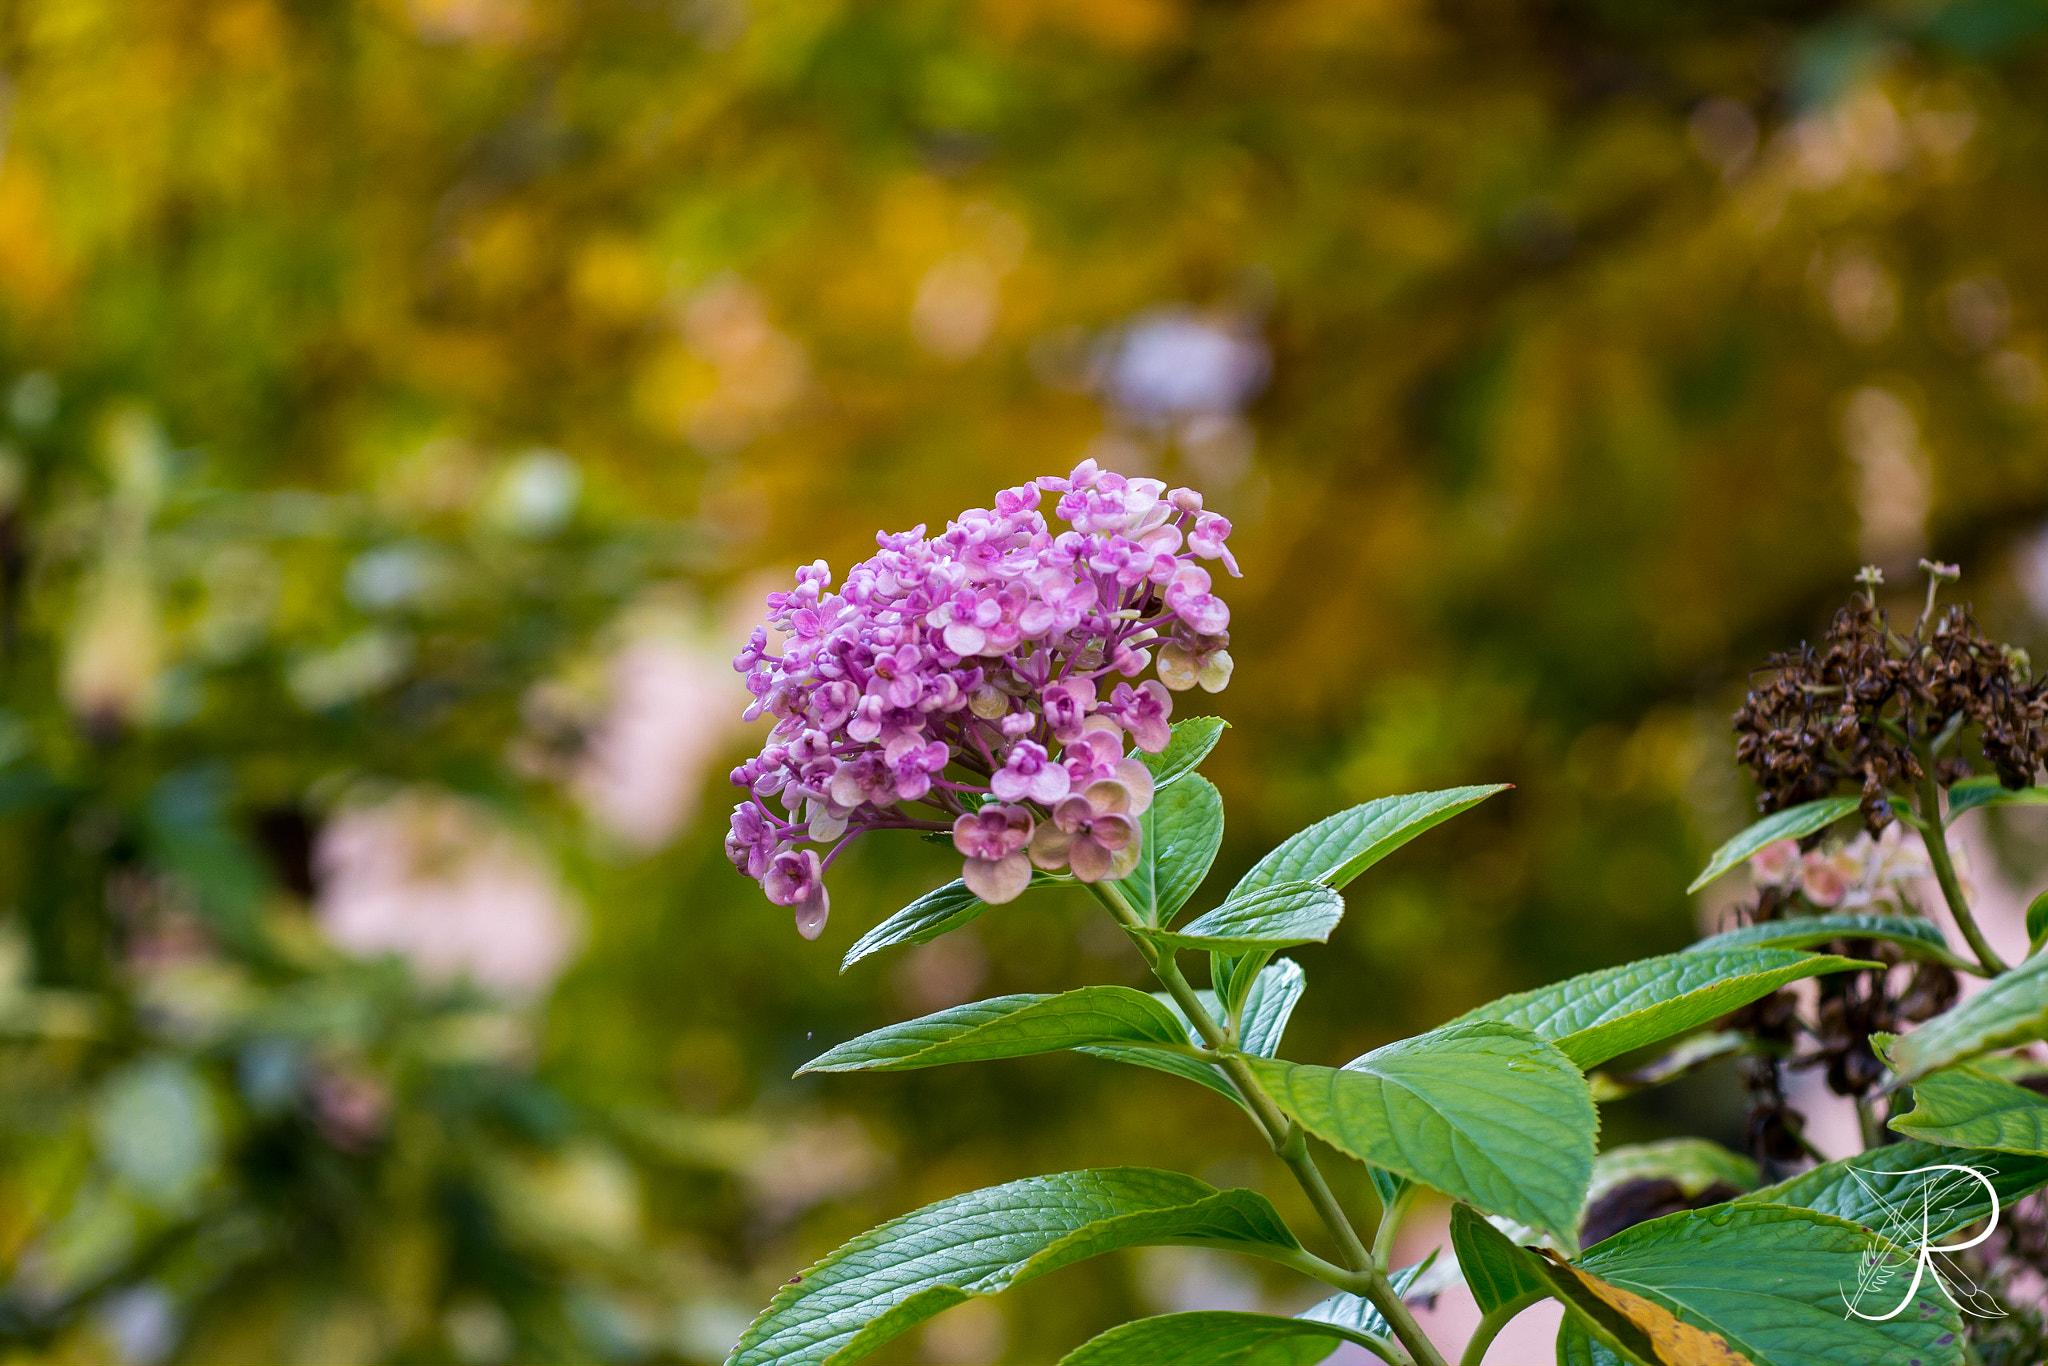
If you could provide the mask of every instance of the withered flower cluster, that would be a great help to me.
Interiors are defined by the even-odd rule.
[[[1966,729],[1974,733],[1978,751],[2007,787],[2026,787],[2048,756],[2048,683],[2034,681],[2025,653],[1986,638],[1965,606],[1926,612],[1910,634],[1900,634],[1868,593],[1837,613],[1820,650],[1807,646],[1771,657],[1769,679],[1752,690],[1734,719],[1738,760],[1748,768],[1762,793],[1760,804],[1767,813],[1832,795],[1846,782],[1860,786],[1865,823],[1874,834],[1891,820],[1887,791],[1920,783],[1931,752]],[[1970,774],[1968,760],[1953,755],[1936,763],[1934,777],[1944,787]],[[1954,575],[1946,566],[1927,566],[1938,580]]]

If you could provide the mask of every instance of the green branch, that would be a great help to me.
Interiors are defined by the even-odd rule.
[[[1258,1082],[1229,1033],[1211,1016],[1182,974],[1171,951],[1163,952],[1144,934],[1145,922],[1114,882],[1097,882],[1087,886],[1121,924],[1145,961],[1209,1047],[1218,1054],[1217,1063],[1240,1092],[1277,1156],[1287,1165],[1332,1236],[1346,1265],[1342,1280],[1311,1272],[1330,1284],[1367,1299],[1382,1314],[1413,1361],[1421,1366],[1447,1366],[1360,1238],[1307,1148],[1306,1134],[1286,1116]]]
[[[1383,1272],[1389,1269],[1395,1236],[1419,1188],[1413,1182],[1406,1183],[1394,1199],[1384,1205],[1371,1252],[1373,1264]]]
[[[1961,887],[1946,839],[1939,792],[1929,767],[1925,765],[1918,785],[1920,829],[1938,885],[1953,916],[1987,976],[1995,977],[2010,969],[1986,940],[1973,915]]]
[[[1491,1344],[1506,1325],[1531,1305],[1550,1296],[1547,1292],[1530,1292],[1513,1300],[1507,1301],[1485,1315],[1469,1340],[1460,1361],[1460,1366],[1480,1366]]]

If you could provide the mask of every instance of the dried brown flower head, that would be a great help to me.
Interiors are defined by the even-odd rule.
[[[1931,566],[1929,606],[1910,634],[1898,633],[1868,592],[1837,613],[1819,650],[1807,646],[1771,657],[1768,678],[1753,689],[1734,718],[1738,756],[1762,791],[1760,804],[1767,813],[1832,795],[1848,782],[1860,787],[1865,823],[1875,834],[1891,821],[1888,792],[1920,781],[1932,763],[1935,780],[1946,787],[1971,773],[1970,762],[1955,750],[1970,743],[2007,787],[2026,787],[2048,756],[2048,687],[2033,680],[2025,654],[1985,637],[1965,606],[1934,611],[1933,586],[1954,573],[1946,566]]]

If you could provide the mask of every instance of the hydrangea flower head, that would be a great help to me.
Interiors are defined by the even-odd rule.
[[[829,909],[823,874],[851,840],[873,829],[949,831],[971,891],[993,904],[1022,894],[1034,865],[1088,881],[1125,876],[1137,863],[1143,835],[1138,818],[1153,797],[1152,775],[1129,751],[1166,748],[1174,693],[1199,686],[1214,693],[1229,680],[1228,613],[1207,565],[1236,576],[1227,520],[1203,509],[1199,493],[1100,469],[1091,459],[1065,477],[1045,476],[997,494],[993,509],[971,509],[929,538],[925,527],[877,536],[878,554],[853,567],[836,591],[823,561],[798,569],[794,589],[768,595],[768,618],[734,660],[753,698],[745,719],[773,718],[763,749],[731,774],[748,797],[734,808],[726,854],[779,905],[791,906],[806,938],[822,932]],[[1046,494],[1055,494],[1060,530],[1041,510]]]

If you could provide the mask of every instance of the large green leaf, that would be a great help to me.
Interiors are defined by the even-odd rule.
[[[1948,791],[1950,819],[1972,809],[1987,806],[2048,804],[2048,787],[2033,786],[2012,790],[2003,786],[1996,775],[1981,775],[1956,782]]]
[[[1290,1117],[1340,1151],[1496,1213],[1570,1239],[1591,1174],[1598,1118],[1580,1072],[1560,1050],[1522,1029],[1494,1021],[1453,1025],[1378,1049],[1339,1069],[1260,1059],[1249,1060],[1261,1083]]]
[[[1983,991],[1904,1036],[1891,1048],[1891,1060],[1901,1080],[1910,1083],[1927,1074],[1988,1051],[2048,1036],[2048,952],[2041,952],[1990,982]]]
[[[1205,878],[1222,840],[1224,817],[1221,795],[1207,779],[1193,773],[1158,794],[1141,817],[1142,839],[1138,865],[1118,884],[1149,926],[1166,925]]]
[[[1962,1361],[1959,1316],[1934,1285],[1923,1280],[1915,1301],[1896,1317],[1879,1323],[1850,1317],[1846,1298],[1875,1267],[1910,1265],[1912,1254],[1849,1222],[1808,1209],[1744,1202],[1667,1216],[1626,1229],[1592,1248],[1571,1263],[1604,1283],[1646,1300],[1706,1333],[1716,1334],[1758,1366],[1955,1366]],[[1899,1301],[1911,1270],[1857,1301],[1865,1313],[1882,1314]]]
[[[1842,914],[1769,921],[1735,928],[1698,941],[1687,951],[1704,952],[1749,947],[1808,949],[1840,939],[1858,939],[1888,942],[1901,948],[1909,956],[1974,970],[1976,964],[1954,953],[1937,924],[1916,916],[1871,914]]]
[[[1946,1164],[1974,1167],[1987,1175],[2002,1207],[2048,1184],[2048,1158],[1947,1147],[1915,1140],[1887,1144],[1847,1158],[1829,1162],[1789,1179],[1738,1198],[1735,1204],[1769,1204],[1807,1208],[1873,1229],[1883,1226],[1902,1208],[1911,1208],[1917,1214],[1928,1187],[1928,1168]],[[1927,1235],[1938,1242],[1992,1212],[1989,1199],[1977,1183],[1966,1180],[1955,1187],[1966,1199],[1928,1208],[1935,1217]]]
[[[1055,995],[1018,994],[972,1003],[873,1031],[834,1047],[806,1064],[798,1072],[900,1071],[954,1063],[1026,1056],[1090,1045],[1186,1044],[1185,1022],[1150,995],[1123,986],[1090,986]]]
[[[854,1361],[927,1318],[973,1297],[990,1295],[1062,1267],[1121,1247],[1162,1244],[1226,1248],[1286,1260],[1298,1252],[1298,1244],[1266,1199],[1248,1190],[1220,1191],[1188,1176],[1141,1168],[1111,1168],[1035,1177],[950,1198],[888,1222],[844,1244],[777,1293],[728,1358],[728,1366],[823,1366]]]
[[[1163,790],[1194,770],[1215,746],[1229,723],[1217,716],[1197,716],[1172,724],[1169,745],[1159,754],[1139,752],[1136,756],[1152,773],[1156,789]]]
[[[1229,896],[1234,900],[1278,882],[1316,881],[1339,890],[1367,868],[1417,836],[1510,786],[1499,784],[1381,798],[1333,815],[1294,835],[1263,857],[1240,881]]]
[[[1273,884],[1241,897],[1235,896],[1177,930],[1150,932],[1153,941],[1178,948],[1236,954],[1275,950],[1303,944],[1325,942],[1344,914],[1345,900],[1331,888],[1315,882],[1296,881]]]
[[[901,943],[924,944],[968,923],[990,908],[957,879],[917,899],[874,926],[849,949],[842,963],[841,972],[882,949]],[[1034,870],[1031,887],[1065,883],[1070,879]]]
[[[1718,849],[1706,867],[1686,890],[1696,892],[1765,847],[1780,840],[1800,838],[1818,831],[1857,810],[1860,804],[1857,797],[1835,797],[1808,802],[1770,815],[1749,826]]]
[[[1314,1366],[1346,1342],[1382,1349],[1385,1344],[1336,1324],[1233,1311],[1193,1311],[1127,1322],[1094,1338],[1061,1359],[1061,1366]]]
[[[1929,1074],[1913,1086],[1914,1109],[1889,1121],[1892,1130],[1927,1142],[1955,1147],[1986,1149],[2048,1158],[2048,1097],[1970,1066],[1960,1065]]]
[[[1828,955],[1812,955],[1792,950],[1747,948],[1715,951],[1690,950],[1600,970],[1483,1005],[1452,1023],[1493,1020],[1514,1024],[1558,1045],[1579,1067],[1591,1067],[1636,1048],[1691,1030],[1801,978],[1877,965]]]
[[[1453,1249],[1461,1271],[1483,1315],[1490,1314],[1506,1304],[1551,1294],[1551,1285],[1537,1256],[1518,1246],[1468,1205],[1461,1203],[1452,1205],[1450,1228]]]

